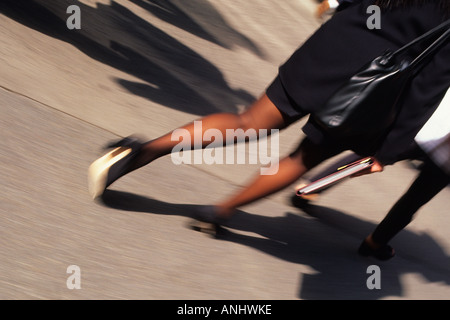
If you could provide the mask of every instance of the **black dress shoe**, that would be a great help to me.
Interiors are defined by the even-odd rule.
[[[291,205],[299,209],[303,209],[309,206],[310,206],[310,200],[302,197],[295,194],[291,194],[289,199]]]
[[[367,256],[372,256],[379,260],[385,261],[390,259],[395,256],[395,252],[393,248],[390,246],[386,244],[377,249],[373,249],[367,242],[365,239],[361,244],[358,250],[358,253],[362,256],[369,257]]]
[[[192,216],[193,220],[189,223],[189,227],[194,230],[197,231],[209,234],[214,236],[218,234],[221,229],[221,225],[225,225],[229,219],[227,218],[218,217],[216,211],[216,207],[211,205],[201,207],[194,212]]]

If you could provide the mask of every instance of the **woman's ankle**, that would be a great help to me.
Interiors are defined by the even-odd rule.
[[[228,219],[232,217],[235,214],[236,210],[235,208],[231,208],[223,205],[215,205],[215,211],[217,216],[224,219]]]
[[[158,157],[151,146],[151,141],[150,141],[143,144],[139,152],[134,159],[132,164],[133,170],[135,170],[144,166],[150,163],[156,159],[158,158]]]

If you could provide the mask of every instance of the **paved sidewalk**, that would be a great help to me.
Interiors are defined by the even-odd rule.
[[[37,0],[15,10],[2,3],[0,22],[0,111],[1,149],[0,299],[287,299],[449,299],[450,293],[449,188],[445,190],[423,208],[412,224],[392,242],[399,255],[386,263],[359,257],[356,250],[364,236],[372,230],[415,177],[417,171],[406,162],[389,167],[382,173],[350,180],[331,190],[307,212],[292,207],[286,199],[292,194],[290,189],[245,207],[222,236],[216,239],[186,228],[191,210],[194,206],[209,204],[234,192],[260,171],[257,165],[174,165],[168,156],[115,182],[102,201],[92,201],[87,191],[87,168],[101,153],[101,147],[109,140],[135,133],[151,138],[212,112],[241,110],[259,95],[276,74],[278,66],[321,24],[313,17],[315,1],[207,1],[201,0],[156,2],[137,0],[103,1],[85,0],[77,2],[81,9],[81,31],[66,28],[67,8],[74,1],[64,0],[51,4],[43,0]],[[280,152],[287,155],[301,138],[302,121],[280,134]],[[370,274],[366,272],[370,265],[379,265],[381,274],[381,289],[370,290],[366,284]],[[71,279],[67,267],[77,265],[81,273],[81,289],[67,289]]]

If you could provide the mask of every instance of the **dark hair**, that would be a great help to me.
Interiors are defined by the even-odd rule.
[[[410,5],[414,5],[427,3],[428,2],[434,2],[439,3],[440,6],[445,13],[448,14],[450,13],[450,0],[376,0],[375,3],[377,5],[384,9],[390,9],[396,7],[406,7]]]

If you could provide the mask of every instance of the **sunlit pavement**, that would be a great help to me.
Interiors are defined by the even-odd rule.
[[[449,189],[444,190],[420,211],[414,221],[392,243],[398,253],[394,259],[384,262],[358,256],[355,252],[363,238],[370,233],[413,180],[417,171],[411,163],[403,162],[386,168],[384,172],[347,181],[326,193],[307,210],[295,209],[288,201],[292,188],[243,208],[231,225],[216,238],[187,228],[190,210],[197,205],[210,204],[235,192],[259,171],[259,164],[173,164],[171,157],[162,158],[114,183],[100,201],[93,201],[87,191],[87,169],[90,163],[102,154],[102,148],[109,140],[135,133],[150,139],[207,114],[224,111],[238,112],[260,95],[276,75],[278,66],[322,23],[314,18],[315,1],[202,1],[168,1],[158,5],[153,1],[79,1],[81,30],[67,28],[69,0],[58,1],[54,5],[41,0],[23,6],[16,0],[14,10],[2,1],[0,61],[1,154],[0,299],[376,299],[448,299],[450,295]],[[301,139],[302,120],[279,135],[279,153],[286,156]]]

